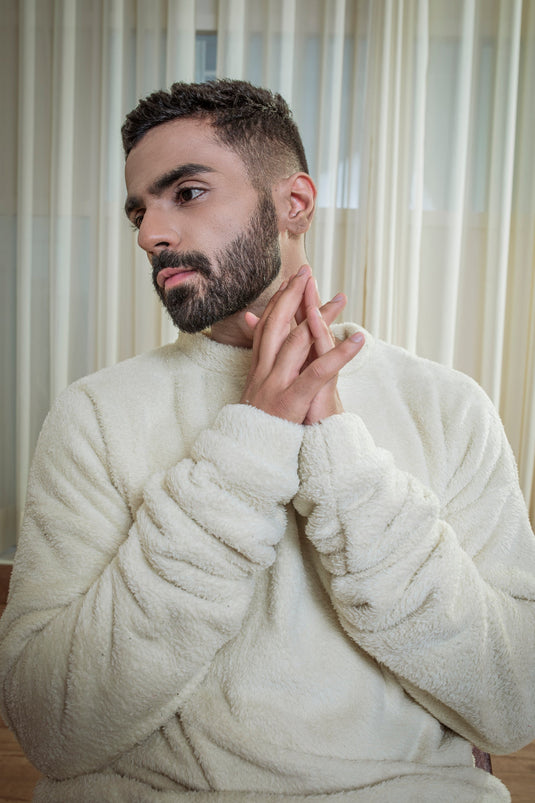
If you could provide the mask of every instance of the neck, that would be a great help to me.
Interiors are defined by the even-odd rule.
[[[207,334],[216,342],[237,347],[248,348],[252,347],[253,332],[245,320],[245,310],[244,310],[221,321],[213,325]]]
[[[283,281],[287,280],[298,271],[303,264],[309,264],[304,248],[303,238],[301,237],[298,242],[292,243],[295,247],[286,251],[286,259],[283,255],[283,264],[278,276],[270,286],[253,302],[245,309],[216,323],[212,326],[209,334],[212,339],[220,343],[239,347],[252,348],[253,330],[248,324],[245,316],[246,312],[250,312],[258,318],[262,315],[270,299],[280,286]]]
[[[262,315],[269,301],[280,285],[283,280],[279,275],[275,281],[253,302],[244,309],[212,325],[210,332],[210,337],[217,342],[229,345],[245,348],[252,348],[254,330],[247,322],[245,313],[250,312],[259,319]]]

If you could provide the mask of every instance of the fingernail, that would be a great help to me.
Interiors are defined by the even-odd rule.
[[[342,301],[346,298],[345,297],[343,293],[339,293],[334,297],[333,297],[332,301],[337,303]]]
[[[303,265],[299,270],[297,274],[297,276],[302,276],[309,271],[309,266],[307,265]]]
[[[349,339],[353,342],[357,344],[361,344],[364,340],[364,335],[360,332],[358,332],[352,335],[351,335]]]
[[[286,280],[282,282],[279,288],[279,291],[283,291],[288,285],[288,281]]]

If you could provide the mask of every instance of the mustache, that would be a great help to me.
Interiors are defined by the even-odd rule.
[[[155,283],[158,273],[165,268],[186,268],[197,271],[205,276],[209,276],[213,271],[211,263],[207,256],[201,252],[196,251],[184,252],[181,253],[166,249],[157,254],[153,255],[151,260],[153,279]]]

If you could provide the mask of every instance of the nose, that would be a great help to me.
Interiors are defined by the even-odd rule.
[[[176,250],[180,242],[180,238],[176,222],[170,212],[159,208],[152,208],[145,211],[138,233],[138,245],[150,255],[158,253],[165,249]]]

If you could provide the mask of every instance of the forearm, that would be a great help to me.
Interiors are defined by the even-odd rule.
[[[48,499],[27,522],[10,603],[3,628],[2,662],[5,712],[33,761],[46,773],[59,777],[98,768],[146,737],[171,716],[223,644],[236,634],[248,609],[256,573],[269,566],[275,557],[274,547],[286,528],[284,507],[297,489],[297,456],[301,435],[300,427],[274,420],[258,411],[235,407],[224,408],[214,428],[203,433],[195,444],[191,456],[148,482],[133,522],[119,497],[112,510],[105,461],[91,467],[93,498],[75,510],[66,511],[62,503]],[[54,577],[54,586],[40,589],[38,604],[25,579],[30,563],[39,561],[42,577]],[[106,500],[106,515],[94,512],[98,486]],[[85,519],[91,512],[99,527],[92,540]],[[52,539],[46,530],[57,523]],[[57,554],[50,550],[52,540],[56,543]],[[61,517],[62,533],[56,530]]]
[[[305,432],[300,460],[301,487],[295,505],[308,519],[306,532],[317,549],[326,570],[326,582],[341,622],[358,645],[395,673],[408,691],[445,724],[472,740],[499,750],[513,749],[533,737],[534,710],[535,598],[533,539],[520,501],[515,493],[498,457],[495,465],[484,468],[489,479],[477,503],[485,513],[484,517],[474,507],[445,519],[441,500],[418,480],[397,469],[390,454],[376,447],[359,416],[343,415]],[[478,519],[488,528],[483,542],[477,530]]]

